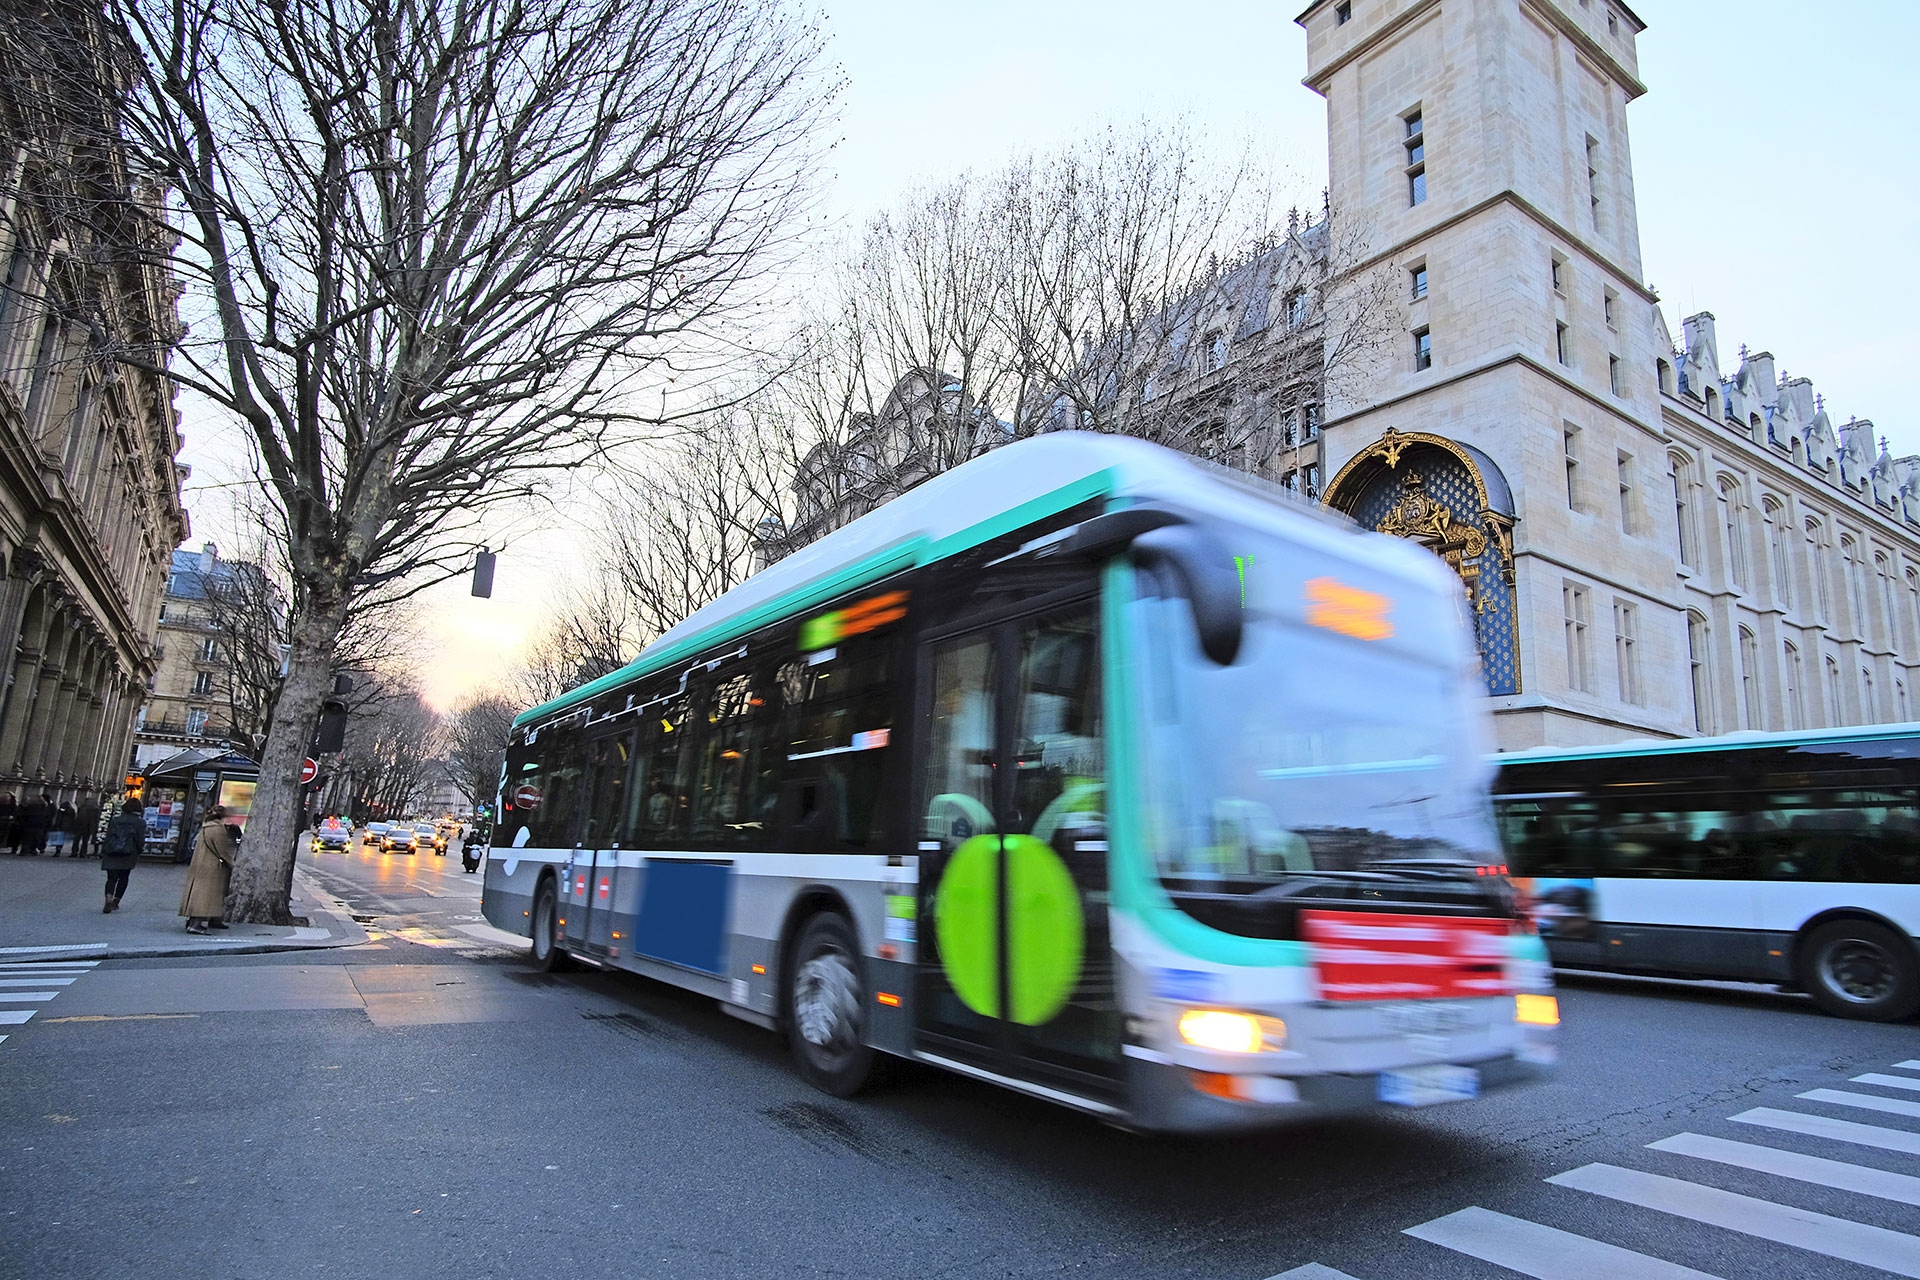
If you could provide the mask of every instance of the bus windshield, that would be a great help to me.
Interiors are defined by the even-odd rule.
[[[1231,666],[1215,666],[1200,654],[1184,602],[1142,593],[1134,605],[1143,699],[1147,834],[1159,874],[1170,886],[1216,893],[1255,893],[1284,882],[1360,872],[1402,871],[1408,862],[1496,862],[1498,845],[1485,792],[1491,773],[1472,706],[1471,673],[1448,666],[1453,647],[1437,642],[1428,656],[1411,645],[1375,645],[1282,616],[1249,592],[1241,654]],[[1436,606],[1429,627],[1451,622]]]

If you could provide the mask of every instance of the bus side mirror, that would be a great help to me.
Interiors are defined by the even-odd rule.
[[[1151,571],[1165,568],[1171,572],[1190,608],[1202,651],[1208,659],[1220,666],[1231,665],[1239,653],[1243,631],[1243,614],[1238,573],[1232,558],[1211,535],[1191,524],[1173,524],[1151,530],[1134,539],[1128,551],[1136,566]]]

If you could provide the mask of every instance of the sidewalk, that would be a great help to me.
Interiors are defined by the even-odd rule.
[[[103,914],[104,874],[96,858],[13,857],[0,850],[0,963],[77,958],[117,958],[237,954],[338,947],[366,942],[367,932],[354,922],[346,906],[319,888],[301,869],[295,868],[291,914],[309,919],[305,928],[237,924],[206,937],[186,933],[177,911],[188,869],[185,864],[144,861],[133,870],[121,908],[112,914]]]

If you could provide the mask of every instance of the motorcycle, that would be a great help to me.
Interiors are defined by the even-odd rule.
[[[462,843],[461,858],[464,873],[475,873],[485,860],[488,852],[488,844],[476,837]]]

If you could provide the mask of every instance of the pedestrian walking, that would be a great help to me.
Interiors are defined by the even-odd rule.
[[[13,792],[0,793],[0,843],[4,843],[15,856],[19,854],[19,845],[18,804]]]
[[[80,801],[76,809],[76,856],[89,856],[93,854],[100,834],[102,811],[101,802],[92,795],[85,795]]]
[[[39,856],[44,850],[47,841],[48,831],[54,816],[52,792],[43,790],[40,797],[29,799],[21,808],[19,815],[19,849],[26,851],[26,856]]]
[[[58,857],[64,852],[67,856],[78,856],[74,853],[76,825],[76,811],[68,801],[62,799],[56,807],[50,829],[48,842],[53,850],[53,856]]]
[[[136,864],[144,846],[145,823],[141,801],[129,799],[122,804],[121,812],[110,820],[100,847],[100,861],[106,876],[104,913],[110,913],[118,909],[127,888],[130,872]]]
[[[210,810],[198,834],[178,914],[187,918],[187,932],[206,934],[212,928],[228,928],[222,919],[237,843],[232,829],[225,821],[227,810],[217,803]]]

